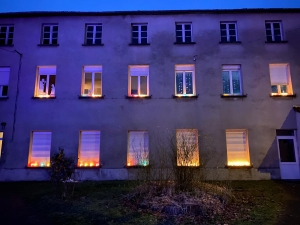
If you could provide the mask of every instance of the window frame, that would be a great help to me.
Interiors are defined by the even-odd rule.
[[[103,30],[102,23],[99,23],[95,24],[85,24],[85,33],[84,44],[87,45],[103,45],[102,42],[102,32]],[[88,38],[87,35],[89,31],[88,32],[88,27],[93,27],[93,31],[92,33],[93,35],[92,40],[92,44],[88,43],[87,42],[88,39],[92,39],[90,38]],[[97,27],[101,27],[101,31],[99,32],[101,37],[99,38],[96,37],[97,31]],[[100,43],[95,43],[97,39],[100,39]]]
[[[223,96],[239,96],[243,95],[242,78],[241,69],[241,65],[229,65],[225,64],[227,65],[222,65],[222,72],[223,90]],[[240,93],[237,94],[233,93],[233,85],[232,72],[234,71],[238,71],[240,84]],[[224,86],[223,73],[224,71],[228,71],[229,72],[230,88],[230,93],[224,93]]]
[[[58,24],[44,24],[43,23],[42,28],[41,45],[58,45]],[[44,37],[45,33],[46,33],[50,33],[49,34],[49,38],[46,38]],[[51,28],[49,32],[48,31],[46,32],[45,29],[47,27]],[[57,37],[55,38],[53,38],[53,34],[56,33],[57,33]],[[57,32],[52,29],[55,27],[57,27]],[[49,43],[45,43],[44,44],[45,40],[49,40]],[[53,43],[53,40],[56,39],[56,43]]]
[[[271,91],[271,96],[282,96],[293,95],[293,91],[291,78],[290,67],[288,63],[278,63],[274,64],[273,63],[269,64],[269,73],[270,77]],[[287,83],[285,84],[284,83],[280,84],[273,84],[277,82],[272,82],[272,76],[271,69],[272,65],[273,67],[278,66],[286,66],[286,76]],[[281,91],[281,86],[282,86],[284,85],[286,86],[287,92],[287,93]],[[277,93],[273,92],[272,90],[272,86],[277,86]]]
[[[283,21],[265,21],[265,26],[266,40],[267,38],[266,42],[280,42],[284,41],[283,31],[282,22]],[[274,24],[277,24],[278,22],[280,29],[280,40],[278,41],[275,40],[274,28]],[[272,40],[268,40],[268,36],[267,31],[268,30],[266,26],[268,25],[266,24],[270,24],[271,30],[270,28],[271,32],[271,36]]]
[[[10,80],[10,67],[0,67],[0,72],[2,72],[6,74],[7,72],[7,82],[6,86],[5,83],[1,84],[0,82],[0,98],[7,98],[8,96],[9,78]],[[8,87],[6,89],[7,95],[3,95],[4,89],[4,87]],[[1,81],[1,77],[0,79]]]
[[[128,68],[128,96],[131,97],[138,97],[140,98],[147,97],[151,96],[149,94],[149,65],[129,65]],[[137,75],[138,79],[138,94],[131,94],[131,83],[132,77],[136,77]],[[146,76],[147,78],[147,94],[140,94],[141,90],[141,86],[140,77],[143,77],[141,76]],[[147,74],[136,74],[132,76],[131,73],[132,73],[131,68],[142,68],[145,67],[147,68]]]
[[[237,22],[235,21],[226,21],[228,22],[224,21],[225,22],[221,21],[220,24],[220,30],[221,38],[221,42],[228,43],[234,43],[238,42],[238,35]],[[230,38],[232,35],[231,36],[229,31],[232,29],[229,29],[229,25],[232,25],[230,24],[234,24],[235,28],[234,27],[235,33],[235,41],[231,41]],[[225,36],[222,36],[222,30],[225,30],[221,28],[221,25],[225,25],[226,27],[226,41],[223,41],[222,38],[223,37]]]
[[[82,79],[81,92],[81,96],[84,97],[102,97],[103,95],[102,87],[103,85],[103,80],[102,65],[94,65],[90,66],[83,66]],[[84,94],[84,89],[85,79],[86,73],[92,73],[92,93],[91,95],[87,94]],[[95,95],[95,73],[100,73],[101,75],[101,87],[100,85],[101,94],[99,95]]]
[[[193,37],[193,31],[192,22],[176,22],[175,25],[175,33],[176,43],[192,43],[194,42]],[[186,41],[186,32],[190,31],[188,32],[190,32],[191,41]],[[180,36],[177,35],[177,32],[180,32],[181,31],[181,41],[178,41],[178,38],[180,38]],[[186,30],[185,27],[185,25],[190,25],[190,30]],[[181,25],[181,29],[182,30],[177,30],[177,26],[180,25]]]
[[[196,89],[195,72],[195,65],[193,64],[176,64],[175,67],[175,96],[181,97],[185,96],[189,97],[194,96],[196,96]],[[186,73],[192,73],[192,80],[193,86],[192,84],[193,92],[192,94],[186,94]],[[179,93],[178,95],[177,90],[177,82],[176,77],[177,73],[179,73],[182,72],[183,74],[183,93],[181,94]],[[184,67],[192,67],[192,69],[183,69],[181,68],[186,68]]]
[[[5,33],[5,38],[0,38],[2,40],[4,40],[4,44],[0,44],[0,46],[13,46],[13,42],[14,30],[14,25],[12,24],[3,24],[1,25],[0,23],[0,35],[4,33]],[[1,28],[3,27],[6,27],[6,31],[5,32],[1,32]],[[11,43],[8,43],[10,39],[12,40],[11,41]],[[10,38],[9,35],[12,34],[12,37]],[[12,28],[12,31],[10,31],[10,28]]]
[[[250,152],[249,147],[249,143],[248,130],[246,129],[226,129],[225,132],[226,143],[227,159],[227,166],[232,167],[247,167],[251,166]],[[227,133],[242,133],[245,135],[246,141],[246,142],[243,147],[246,150],[245,157],[243,165],[240,161],[240,163],[233,163],[237,161],[233,159],[231,159],[230,158],[230,152],[228,144]],[[230,163],[231,160],[234,162]],[[240,149],[239,152],[242,152]]]
[[[57,67],[52,65],[50,66],[38,66],[37,68],[37,72],[36,81],[34,97],[41,98],[55,98],[56,96],[56,85]],[[46,84],[46,94],[41,94],[39,93],[40,89],[40,76],[42,75],[46,75],[47,77]],[[50,77],[51,75],[55,75],[55,79],[54,94],[52,95],[47,93],[49,93],[49,87]],[[48,71],[46,73],[48,74],[41,74],[40,70]],[[55,74],[51,74],[51,73],[53,70]]]
[[[30,141],[29,152],[27,165],[29,168],[44,167],[50,167],[50,159],[52,143],[52,131],[48,130],[42,130],[44,131],[38,130],[34,131],[31,131],[30,137]],[[38,162],[32,162],[33,145],[34,139],[34,133],[50,133],[51,137],[50,138],[50,143],[48,151],[49,151],[49,156],[47,158],[45,165],[42,165],[41,161],[39,166],[37,163]]]
[[[100,158],[101,140],[101,131],[99,130],[81,130],[79,133],[79,137],[78,154],[78,159],[77,166],[81,168],[99,167],[100,165]],[[97,154],[98,154],[98,158],[93,159],[94,160],[96,159],[96,161],[87,163],[85,162],[81,163],[80,161],[81,161],[80,159],[85,157],[81,157],[82,147],[82,133],[85,132],[98,132],[99,134],[99,149],[97,150],[93,149],[94,152],[98,151]]]
[[[148,23],[132,23],[131,26],[131,45],[148,45]],[[142,43],[142,39],[144,39],[145,37],[142,37],[142,32],[145,32],[145,31],[142,31],[142,26],[146,26],[147,30],[146,30],[146,43]],[[137,43],[133,43],[135,42],[133,40],[137,38],[135,37],[133,37],[133,33],[137,33],[138,34],[137,41],[138,39]],[[133,31],[133,27],[136,27],[134,26],[138,27],[138,31]]]
[[[149,134],[148,130],[129,130],[127,136],[127,159],[126,166],[129,167],[140,167],[149,166]],[[130,133],[140,133],[143,135],[144,135],[143,146],[143,150],[140,151],[144,151],[139,154],[141,154],[145,153],[147,155],[145,156],[140,156],[142,157],[141,162],[135,162],[141,160],[134,158],[136,154],[134,151],[131,151],[132,148],[131,147],[132,145]],[[144,134],[142,134],[143,132]]]

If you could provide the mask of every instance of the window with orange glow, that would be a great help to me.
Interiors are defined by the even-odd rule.
[[[52,132],[32,132],[31,137],[31,143],[29,156],[28,165],[30,167],[49,167],[50,165],[50,158],[51,140]]]
[[[230,166],[250,166],[249,146],[248,145],[248,135],[247,130],[226,130],[226,136],[227,154],[227,158],[228,160],[227,165]]]
[[[287,64],[270,64],[269,67],[270,73],[271,87],[271,91],[272,89],[271,95],[280,95],[284,96],[285,95],[289,95],[293,94],[291,79],[290,74],[289,65]]]
[[[144,97],[149,96],[149,66],[147,65],[137,65],[135,66],[129,66],[129,85],[128,96],[135,97]]]
[[[102,66],[100,65],[98,66],[84,66],[83,80],[82,85],[82,91],[81,95],[83,96],[98,97],[102,96]]]
[[[40,66],[36,69],[38,70],[36,86],[35,91],[35,97],[55,97],[56,79],[56,66]]]
[[[127,166],[145,166],[149,165],[149,158],[148,137],[148,132],[146,131],[129,131],[128,134],[128,147],[127,162]]]
[[[180,166],[200,166],[199,159],[198,136],[198,130],[194,129],[183,129],[181,130],[177,130],[176,132],[176,136],[177,156],[177,165]]]
[[[81,167],[92,167],[99,166],[100,164],[100,131],[81,131],[80,134],[79,153],[78,166]]]
[[[0,132],[0,157],[1,159],[2,152],[2,148],[3,136],[3,132]]]

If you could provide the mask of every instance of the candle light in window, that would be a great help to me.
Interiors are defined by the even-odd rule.
[[[45,165],[42,161],[40,165],[42,167],[44,167]]]
[[[50,165],[50,163],[47,163],[47,167],[51,166]]]
[[[90,167],[94,166],[94,163],[92,162],[90,162]]]
[[[88,165],[88,163],[84,163],[84,166],[87,167]]]
[[[128,163],[127,166],[130,166],[132,164]]]
[[[96,163],[96,166],[99,166],[99,163]]]

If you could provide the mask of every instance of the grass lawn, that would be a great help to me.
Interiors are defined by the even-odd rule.
[[[163,217],[160,215],[146,213],[139,209],[135,209],[126,207],[121,200],[121,197],[130,192],[135,186],[135,182],[125,181],[106,181],[104,182],[85,182],[75,183],[74,196],[70,199],[63,200],[55,196],[55,192],[52,183],[46,182],[18,182],[0,183],[0,217],[5,224],[12,224],[14,220],[18,221],[22,220],[24,224],[49,224],[62,225],[117,224],[174,224],[177,220],[173,217]],[[235,197],[233,201],[229,203],[226,212],[229,216],[214,217],[206,224],[258,224],[269,225],[280,224],[285,218],[286,211],[289,207],[289,203],[300,206],[300,201],[299,194],[300,182],[293,184],[281,181],[231,181],[230,186]],[[190,218],[186,220],[181,220],[180,224],[194,224]],[[295,196],[291,188],[298,188],[297,199]]]

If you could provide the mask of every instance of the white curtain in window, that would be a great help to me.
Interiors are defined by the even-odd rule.
[[[129,142],[128,153],[128,157],[127,161],[129,166],[140,165],[144,165],[142,166],[148,165],[149,161],[149,157],[148,140],[148,132],[146,131],[130,131],[129,134]]]
[[[102,66],[101,65],[95,66],[97,65],[93,66],[84,66],[84,72],[102,72]]]
[[[79,164],[82,164],[82,166],[97,166],[99,165],[100,157],[100,131],[82,131],[81,134],[81,141],[80,146],[81,146],[79,154]]]
[[[140,76],[145,75],[147,76],[149,72],[149,66],[130,66],[130,76]]]
[[[48,164],[50,163],[50,158],[51,140],[52,132],[33,132],[32,136],[32,140],[31,157],[29,164],[30,166],[49,166]],[[34,163],[31,165],[30,164]]]
[[[56,75],[56,66],[47,66],[47,67],[42,66],[40,67],[39,68],[39,74],[46,75]]]
[[[270,72],[271,84],[274,85],[287,85],[288,83],[288,65],[286,64],[270,64],[269,66]]]
[[[175,70],[178,71],[194,71],[194,65],[189,64],[191,65],[175,65]]]
[[[9,82],[9,80],[10,68],[8,67],[0,67],[0,86],[7,86]]]

